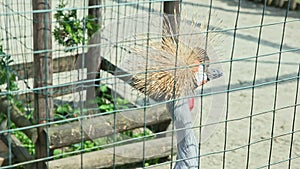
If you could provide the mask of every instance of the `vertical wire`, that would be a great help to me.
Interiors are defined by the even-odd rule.
[[[148,9],[148,22],[147,27],[148,25],[147,32],[147,40],[146,57],[145,74],[145,92],[143,110],[144,121],[143,128],[143,163],[142,165],[144,169],[146,162],[145,156],[146,154],[145,148],[147,146],[145,145],[146,137],[146,119],[147,107],[146,107],[148,102],[147,91],[148,93],[147,88],[148,80],[148,71],[149,57],[149,53],[150,37],[150,33],[149,35],[150,30],[151,10],[152,3],[151,0],[148,4],[149,8]]]
[[[200,99],[200,108],[199,125],[199,135],[198,152],[198,169],[202,168],[201,167],[201,144],[202,128],[203,112],[203,97],[204,85],[201,86]],[[205,51],[207,51],[208,41],[209,30],[211,18],[212,10],[212,0],[210,0],[209,5],[209,11],[207,25],[206,31],[205,46]],[[204,67],[206,63],[205,64],[206,60],[204,59],[203,58],[204,62]],[[204,81],[204,75],[202,81]]]
[[[175,128],[175,123],[174,118],[175,120],[174,115],[171,121],[172,125],[171,131],[172,129],[171,136],[171,158],[170,169],[174,168],[173,167],[174,150],[174,144],[175,130],[174,132]],[[175,96],[176,92],[175,94],[176,78],[175,78],[174,78],[174,82],[173,89],[173,96]],[[175,64],[175,66],[177,62],[178,44],[177,46],[176,44],[176,51]],[[171,100],[171,101],[173,105],[175,101],[173,100]],[[174,71],[174,77],[175,77],[176,74],[176,71]],[[173,110],[175,106],[174,104],[173,108]],[[172,112],[168,112],[171,114],[172,114]],[[175,143],[178,144],[178,141]],[[175,69],[176,69],[176,66],[175,67],[174,65]]]
[[[178,51],[179,45],[180,44],[176,43],[176,53],[174,67],[174,77],[176,77],[177,71],[176,72],[178,65]],[[177,78],[174,78],[173,93],[173,94],[174,97],[172,98],[176,98],[176,88]],[[174,113],[175,107],[175,102],[179,100],[174,101],[176,100],[171,101],[173,102],[173,109],[171,113]],[[175,125],[175,120],[171,120],[173,121],[173,132],[175,128],[174,129]],[[176,40],[177,38],[179,41],[179,32],[176,32],[177,36]],[[174,131],[172,134],[172,141],[174,136]],[[176,144],[177,142],[177,146],[179,142],[180,141],[182,140],[177,140]],[[176,119],[175,115],[174,118],[175,119]],[[175,19],[177,19],[176,17]],[[183,99],[182,97],[181,99]]]
[[[20,23],[21,23],[20,18],[20,14],[16,16],[18,18],[15,20],[14,21],[14,22],[15,27],[18,23],[18,28],[20,29],[15,29],[15,33],[16,35],[18,31],[20,35],[20,37],[19,35],[20,39],[22,38],[21,27],[22,27]],[[20,12],[20,8],[18,7],[20,7],[19,3],[17,3],[17,7],[16,11],[19,12]],[[24,53],[24,51],[22,47],[20,48],[21,52],[22,53]],[[23,54],[21,54],[20,58],[21,56],[20,61],[22,58],[22,56],[25,56]],[[18,94],[16,94],[15,98],[18,99]],[[10,69],[13,71],[16,71],[14,70]],[[16,68],[19,69],[19,68],[20,67]],[[17,23],[16,21],[17,20]]]
[[[172,24],[167,13],[167,16],[168,20],[166,21],[171,22],[167,24],[169,24],[170,32],[172,32],[171,30],[174,29],[178,28],[177,31],[172,33],[175,33],[177,41],[175,41],[176,45],[175,57],[174,66],[174,77],[173,89],[172,96],[173,94],[173,99],[169,101],[171,101],[173,106],[172,109],[173,112],[169,112],[173,117],[171,122],[172,122],[171,146],[171,158],[170,169],[174,168],[173,167],[174,147],[174,139],[175,131],[174,133],[175,127],[175,120],[176,118],[173,113],[174,113],[175,107],[175,102],[174,98],[176,98],[176,88],[177,78],[175,78],[176,77],[178,60],[179,36],[180,26],[175,24],[181,21],[177,19],[179,18],[179,19],[181,18],[182,0],[178,0],[179,5],[180,4],[179,8],[180,8],[177,12],[179,13],[173,13],[174,20],[174,24]],[[172,39],[174,35],[174,34],[172,35],[165,35],[167,36],[171,36]],[[178,139],[176,143],[178,146],[179,141]],[[173,29],[172,26],[175,26]],[[172,2],[177,2],[175,1],[174,1]],[[176,101],[178,101],[177,99]],[[175,9],[174,10],[175,12]]]
[[[20,25],[19,31],[23,30],[24,46],[24,47],[21,52],[22,52],[23,65],[22,68],[23,68],[24,76],[22,78],[24,85],[25,83],[26,89],[23,90],[30,89],[30,87],[28,83],[29,76],[28,71],[25,67],[25,63],[29,62],[28,61],[26,55],[28,54],[23,54],[26,51],[23,49],[26,48],[26,38],[27,38],[26,34],[27,26],[25,26],[26,22],[26,14],[24,14],[23,20],[24,24],[22,29]],[[31,99],[29,93],[27,92],[25,92],[25,106],[24,106],[26,110],[26,115],[29,115],[31,113],[30,108],[30,104],[28,104],[29,100]],[[25,2],[24,0],[23,3],[23,11],[26,11]],[[20,19],[19,22],[21,22]],[[32,6],[31,3],[30,5]],[[19,80],[21,80],[20,78]]]
[[[118,61],[118,57],[115,58],[115,66],[118,67],[118,64],[122,58],[124,54],[125,51],[125,53],[128,51],[124,50],[124,41],[127,37],[126,31],[126,27],[127,25],[122,22],[123,24],[120,29],[120,33],[122,36],[123,37],[119,38],[121,42],[121,44],[120,45],[116,45],[116,51],[118,48],[123,49],[118,53],[120,56]],[[115,108],[113,109],[115,110],[119,109],[119,106],[117,104],[117,87],[117,83],[118,83],[116,78],[114,78],[114,83],[113,88],[114,92],[112,92],[113,100],[113,104]],[[127,5],[123,5],[124,11],[122,15],[122,17],[126,17],[121,19],[129,18],[129,15],[126,14],[130,14],[130,8],[128,11]],[[124,85],[124,90],[126,89]],[[117,38],[118,40],[118,37]]]
[[[284,40],[285,35],[286,23],[289,9],[290,3],[290,1],[289,0],[286,10],[283,25],[282,32],[282,36],[280,45],[279,54],[277,70],[275,84],[275,89],[274,94],[275,94],[274,98],[274,102],[272,116],[272,123],[270,139],[270,147],[269,152],[268,165],[268,169],[270,169],[271,165],[270,167],[272,157],[273,141],[273,139],[275,127],[276,112],[275,110],[277,106],[278,88],[279,72],[280,74],[281,59]]]
[[[171,121],[172,125],[171,131],[172,129],[171,138],[171,158],[170,169],[174,168],[173,167],[174,150],[174,143],[175,131],[174,133],[175,127],[175,120],[174,115]],[[176,53],[174,66],[176,70],[177,61],[178,47],[178,42],[176,45]],[[173,93],[173,96],[176,96],[176,92],[175,94],[176,88],[175,88],[176,86],[176,78],[174,78]],[[176,76],[176,71],[174,71],[174,77]],[[174,104],[174,100],[171,100],[172,104]],[[163,5],[163,8],[165,8],[165,2]],[[175,106],[175,104],[173,107],[173,111]],[[168,112],[171,114],[172,114],[172,112]],[[175,143],[178,144],[178,141]],[[178,31],[176,34],[178,35]],[[163,29],[165,29],[164,26]],[[171,27],[170,29],[172,29]]]
[[[140,1],[138,0],[136,6],[136,11],[135,12],[136,16],[140,16],[138,15],[140,8]],[[137,24],[138,26],[138,21],[135,22],[135,28],[134,26],[135,31],[134,29],[134,34],[137,34],[137,26],[138,28]],[[137,40],[135,37],[134,44],[135,45],[137,45]],[[141,17],[143,17],[142,15]]]
[[[83,155],[85,150],[84,151],[84,146],[85,136],[84,129],[83,125],[84,121],[85,120],[81,119],[80,128],[81,134],[81,139],[80,150],[81,148],[80,155],[80,167],[83,169],[84,163]],[[81,74],[81,78],[85,77],[84,76],[84,72],[83,70],[85,66],[83,65],[87,64],[85,62],[85,50],[86,32],[87,31],[85,26],[83,26],[83,34],[82,49],[82,53],[81,58],[82,56],[81,70],[82,68]],[[84,110],[82,109],[86,106],[83,105],[87,105],[88,99],[87,101],[87,97],[85,97],[85,104],[83,104],[82,98],[83,100],[81,93],[80,95],[81,104],[80,108],[81,116],[84,115]],[[84,6],[83,11],[83,15],[85,15],[87,9],[86,6],[88,3],[85,2],[88,0],[84,0],[83,5]],[[82,84],[82,86],[80,91],[83,91],[85,87],[84,81]],[[86,17],[84,17],[83,21],[83,25],[86,25]],[[80,57],[79,55],[78,57]],[[78,51],[78,48],[77,49]],[[87,92],[86,93],[87,95]]]
[[[294,139],[295,125],[296,121],[297,107],[298,98],[299,90],[300,73],[300,64],[298,68],[298,69],[296,89],[295,100],[294,112],[293,116],[292,127],[291,132],[292,130],[291,137],[290,148],[289,153],[289,157],[288,168],[291,169],[292,155],[293,145]]]
[[[266,2],[268,1],[264,1],[264,4],[261,19],[259,31],[258,36],[257,48],[255,58],[254,72],[252,84],[251,95],[251,103],[249,119],[249,131],[248,140],[246,162],[246,169],[249,168],[250,158],[250,154],[251,146],[250,146],[252,134],[252,125],[253,117],[254,105],[255,93],[255,89],[254,85],[256,84],[256,80],[258,61],[258,57],[260,50],[261,37],[262,33],[264,19],[266,7]]]
[[[113,169],[117,168],[116,167],[116,147],[115,143],[117,142],[117,127],[116,125],[117,121],[116,117],[117,119],[116,105],[114,101],[113,108],[114,106],[113,116],[114,120],[113,121],[114,126],[113,129],[114,133],[113,138],[114,142],[113,147]],[[117,21],[121,20],[120,19],[120,0],[117,0],[118,5],[117,6]],[[119,25],[117,22],[116,31],[116,46],[118,46],[119,28],[120,30]],[[117,67],[118,55],[118,48],[115,48],[115,63]],[[118,83],[117,82],[117,77],[114,77],[114,84]],[[116,85],[113,86],[115,86],[114,89],[116,92]],[[115,91],[114,93],[116,94]]]
[[[136,11],[135,12],[137,15],[140,7],[140,3],[139,3],[139,0],[137,0],[136,7],[135,8],[136,8]],[[135,31],[135,33],[137,32]],[[135,27],[136,28],[136,27]],[[136,29],[135,29],[136,30]]]
[[[48,64],[49,52],[53,52],[51,51],[49,51],[49,46],[48,42],[49,37],[48,35],[48,30],[44,31],[44,42],[45,40],[44,49],[46,50],[45,55],[45,75],[45,79],[41,79],[46,83],[43,85],[48,86],[49,70]],[[45,132],[45,137],[48,138],[48,132],[49,126],[47,123],[51,120],[50,117],[50,112],[49,107],[52,105],[49,105],[49,99],[53,99],[50,97],[49,98],[48,89],[46,86],[45,91],[46,97],[45,101],[46,107],[46,120],[45,118],[46,123],[45,128],[47,132]],[[49,17],[51,17],[51,11],[49,15],[47,11],[44,16],[44,21],[45,27],[47,30],[51,21]],[[48,157],[50,156],[49,143],[48,139],[46,141],[46,157]],[[48,8],[51,7],[48,0],[44,0],[45,6],[44,5],[45,9],[43,10],[52,10]],[[49,166],[48,159],[45,163],[47,169],[49,167],[48,164]],[[51,27],[50,29],[49,31],[51,31]],[[51,4],[51,0],[50,1]],[[52,57],[51,58],[52,60]],[[51,77],[52,79],[52,76]]]
[[[139,0],[138,0],[136,5],[136,9],[135,14],[136,16],[140,16],[138,15],[140,7],[140,3]],[[137,26],[138,28],[137,24],[138,26],[138,21],[135,22],[134,31],[135,36],[137,33]],[[135,38],[134,43],[134,45],[137,45],[137,38]],[[142,16],[141,16],[142,18],[144,17]]]
[[[11,123],[10,108],[10,104],[8,104],[7,109],[7,134],[9,157],[8,161],[8,165],[12,165],[12,151],[11,130]],[[9,43],[8,30],[9,26],[8,17],[5,17],[5,33],[6,39],[7,51],[9,51]],[[9,98],[9,94],[7,91],[6,95],[7,95],[6,97],[9,103],[10,103]],[[9,79],[9,75],[7,73],[7,77],[6,78],[8,83]],[[6,0],[5,3],[7,7],[8,5],[8,1],[10,0]],[[6,7],[5,10],[6,13],[8,13],[8,8]],[[6,84],[8,85],[7,87],[9,88],[9,83]],[[4,52],[6,53],[8,52]],[[8,54],[4,54],[6,55]]]
[[[224,169],[226,164],[226,156],[227,138],[228,123],[229,105],[229,100],[231,82],[232,72],[232,66],[233,62],[232,61],[234,54],[236,38],[236,35],[238,23],[240,11],[241,4],[241,0],[238,0],[238,6],[236,18],[234,29],[233,38],[231,54],[230,63],[229,78],[227,88],[227,101],[226,106],[225,123],[224,129],[225,131],[224,136],[224,140],[223,157],[223,161],[222,168]]]

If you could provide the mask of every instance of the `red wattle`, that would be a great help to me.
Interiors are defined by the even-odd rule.
[[[194,107],[194,98],[189,98],[189,105],[190,111],[192,111]]]

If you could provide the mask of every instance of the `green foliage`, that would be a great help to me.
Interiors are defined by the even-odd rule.
[[[96,101],[99,106],[100,111],[103,112],[113,111],[114,109],[114,104],[112,103],[113,99],[112,95],[110,94],[108,89],[106,85],[102,85],[99,87],[99,91],[100,97],[98,97],[97,96]]]
[[[132,138],[141,138],[138,140],[142,141],[143,139],[143,137],[148,136],[149,136],[151,137],[147,137],[147,139],[151,139],[155,137],[156,136],[150,136],[152,134],[151,129],[150,131],[147,127],[144,132],[144,130],[139,131],[141,132],[137,132],[129,131],[130,130],[122,132],[122,134],[128,136]]]
[[[18,90],[18,88],[16,80],[16,75],[11,69],[10,65],[13,61],[13,58],[12,60],[11,55],[7,55],[3,50],[2,46],[0,46],[0,85],[2,85],[6,84],[6,88],[4,88],[8,91],[14,91]],[[1,93],[1,88],[0,91]]]
[[[145,164],[146,167],[151,165],[158,164],[160,161],[160,159],[158,158],[154,159],[151,159],[146,161]]]
[[[3,46],[0,46],[0,85],[6,85],[5,91],[15,91],[19,89],[17,83],[17,77],[16,73],[12,70],[10,64],[13,63],[13,58],[12,60],[11,55],[6,54],[3,50]],[[31,154],[34,154],[34,146],[30,139],[21,131],[16,131],[12,133],[12,134],[16,136],[22,143],[24,147],[28,149]],[[21,110],[21,111],[25,111],[24,109],[24,105],[20,102],[14,99],[14,97],[10,94],[6,94],[6,96],[11,100],[9,101]],[[11,122],[9,128],[13,129],[17,128],[15,124]],[[0,116],[0,122],[1,122],[7,118],[4,115]],[[28,114],[25,118],[30,119],[31,118],[31,114]]]
[[[113,97],[108,89],[106,85],[102,85],[99,87],[99,91],[100,97],[97,97],[96,101],[99,106],[100,111],[103,112],[109,112],[114,110],[115,109],[124,109],[128,108],[127,103],[128,105],[128,101],[124,99],[118,98],[113,98]]]
[[[91,141],[86,141],[83,143],[83,147],[81,143],[74,144],[68,147],[61,149],[55,149],[53,153],[54,156],[58,156],[55,159],[63,158],[71,156],[72,155],[68,154],[66,153],[73,152],[78,152],[77,155],[83,148],[84,152],[89,152],[97,150],[100,150],[99,145],[102,145],[97,142]],[[74,155],[74,153],[71,154]],[[94,148],[97,147],[99,148]]]
[[[85,150],[83,151],[87,152],[98,150],[101,150],[100,146],[105,144],[112,138],[110,137],[106,138],[108,139],[98,139],[91,141],[85,141],[84,140],[83,145],[80,143],[74,144],[66,148],[62,149],[58,149],[54,150],[54,155],[58,155],[57,159],[58,158],[62,158],[70,156],[71,155],[65,155],[66,153],[73,152],[76,154],[76,151]],[[113,102],[115,101],[115,102],[118,107],[127,108],[126,104],[129,102],[125,100],[120,98],[118,98],[114,99],[110,93],[110,91],[106,85],[101,85],[99,89],[100,97],[97,97],[96,102],[99,106],[100,111],[103,112],[113,111],[116,108]],[[78,111],[73,109],[69,104],[63,104],[56,107],[54,112],[55,120],[60,120],[75,117],[79,116],[78,115]],[[118,137],[118,140],[124,140],[124,138],[122,137]]]
[[[21,131],[16,131],[11,134],[14,134],[18,139],[19,140],[20,140],[23,146],[28,150],[31,155],[34,155],[35,154],[35,150],[34,145],[30,139]],[[13,122],[11,125],[12,130],[13,128],[17,128]]]
[[[54,119],[57,120],[61,120],[69,118],[77,117],[78,115],[78,111],[73,110],[73,108],[68,104],[65,104],[57,106],[54,112]]]
[[[60,0],[58,5],[57,7],[58,9],[54,16],[57,22],[57,24],[54,29],[54,32],[53,30],[55,40],[60,44],[66,47],[73,47],[83,43],[85,39],[87,40],[100,28],[99,25],[94,22],[94,17],[92,16],[88,16],[84,18],[80,19],[78,18],[76,9],[69,10],[65,10],[62,8],[65,8],[67,4],[64,0]],[[74,49],[67,49],[66,52],[72,51]]]

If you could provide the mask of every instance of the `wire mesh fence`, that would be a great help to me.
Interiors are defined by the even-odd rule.
[[[5,0],[0,3],[1,37],[0,50],[0,168],[300,168],[299,123],[300,35],[298,31],[300,24],[299,13],[288,9],[296,9],[298,1],[276,2],[264,1],[260,3],[242,0],[204,1],[174,1],[152,0],[147,1],[93,0],[39,0],[33,1],[23,0],[13,1]],[[270,7],[271,3],[280,3],[282,8]]]

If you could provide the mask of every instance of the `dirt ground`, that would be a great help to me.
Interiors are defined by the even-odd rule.
[[[270,162],[272,168],[277,169],[288,168],[292,133],[293,137],[291,156],[291,168],[295,169],[300,168],[300,136],[299,107],[299,99],[295,101],[298,69],[300,62],[300,55],[299,48],[300,44],[299,23],[300,12],[290,12],[287,18],[287,22],[284,26],[285,10],[271,7],[267,7],[262,18],[263,6],[260,4],[242,0],[237,21],[238,1],[226,0],[220,1],[214,0],[212,6],[211,26],[221,31],[220,42],[211,44],[218,51],[214,61],[219,63],[212,65],[223,69],[224,76],[205,85],[202,109],[202,122],[203,128],[201,136],[201,168],[218,169],[223,167],[230,169],[246,168],[248,162],[248,168],[266,168]],[[188,19],[198,21],[208,16],[209,2],[190,0],[182,2],[182,15]],[[197,99],[198,106],[193,113],[195,117],[194,125],[199,124],[201,100]],[[148,168],[170,168],[170,164],[155,166]],[[140,5],[140,10],[146,10],[148,4]],[[129,8],[123,15],[132,12]],[[257,65],[254,59],[258,54]],[[254,88],[251,87],[255,78]],[[154,3],[154,9],[159,10]],[[260,33],[261,21],[263,25]],[[284,39],[281,47],[281,42],[284,35]],[[235,25],[237,29],[234,33]],[[228,88],[231,92],[226,92]]]
[[[226,91],[230,78],[230,92],[203,97],[203,125],[208,124],[212,124],[204,127],[202,133],[201,156],[201,168],[218,169],[223,167],[223,162],[225,158],[225,168],[231,169],[246,168],[247,158],[249,159],[249,168],[267,168],[268,163],[270,158],[271,168],[277,169],[288,168],[291,139],[291,134],[294,130],[291,156],[291,168],[295,169],[300,168],[300,136],[299,132],[300,126],[300,112],[298,107],[296,111],[295,102],[299,108],[299,99],[295,101],[297,82],[296,78],[300,61],[300,54],[299,50],[300,42],[300,37],[299,30],[300,24],[299,20],[300,12],[289,12],[286,25],[283,25],[286,10],[270,7],[266,8],[263,20],[263,25],[260,40],[260,44],[258,47],[258,40],[263,8],[261,4],[254,3],[247,1],[242,1],[237,24],[237,28],[235,42],[233,42],[235,24],[237,15],[238,4],[238,0],[225,0],[219,1],[213,0],[213,10],[215,14],[212,20],[222,19],[224,21],[218,26],[227,32],[222,32],[224,42],[221,44],[222,54],[218,59],[222,61],[228,61],[221,64],[224,72],[224,78],[213,81],[204,88],[206,92]],[[190,1],[183,1],[183,13],[186,12],[188,16],[208,10],[209,2]],[[251,87],[253,83],[255,66],[255,58],[259,46],[256,76],[256,80],[254,93]],[[252,114],[250,148],[248,152],[248,147],[250,124],[250,114]],[[270,151],[272,125],[274,125],[272,144],[271,158],[269,157]],[[281,41],[284,33],[284,39],[282,49],[283,53],[279,54]],[[225,138],[226,136],[226,150],[225,157],[223,153]],[[238,60],[246,57],[251,57],[254,59],[244,60]],[[275,79],[284,80],[278,83],[276,87]],[[292,131],[293,120],[295,120],[295,125]],[[235,60],[233,63],[227,62],[231,59]],[[161,165],[154,168],[163,168]],[[164,168],[170,168],[167,164]],[[281,64],[277,65],[280,59]],[[225,124],[227,128],[225,131]]]

